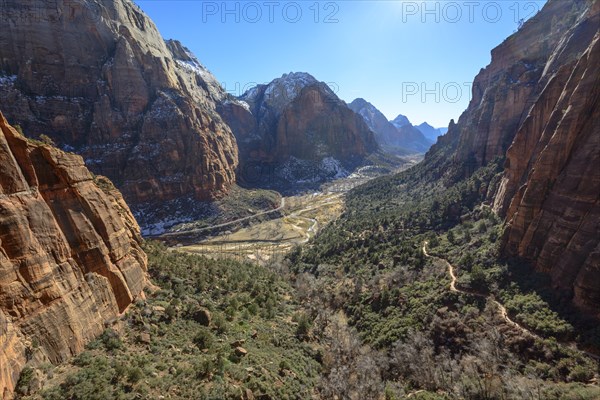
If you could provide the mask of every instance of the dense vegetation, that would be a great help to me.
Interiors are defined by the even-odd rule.
[[[285,261],[267,268],[168,251],[163,245],[147,243],[152,281],[161,289],[151,292],[68,366],[41,370],[51,378],[44,391],[24,399],[121,399],[154,398],[210,399],[419,399],[599,399],[598,364],[575,347],[598,348],[598,327],[580,317],[551,293],[542,277],[514,261],[500,259],[498,245],[504,227],[487,203],[499,180],[502,160],[497,160],[465,179],[433,180],[432,168],[420,165],[397,175],[376,179],[348,193],[345,213],[306,246],[296,249]],[[37,375],[26,368],[18,387],[25,394]],[[450,279],[446,259],[456,267],[458,292],[449,290]],[[511,324],[503,317],[494,299],[504,304],[510,317],[526,330]],[[426,241],[431,258],[422,252]]]
[[[306,317],[290,296],[290,287],[275,274],[261,267],[229,261],[216,261],[197,256],[167,251],[165,247],[156,243],[147,243],[145,249],[149,256],[149,271],[153,282],[161,288],[149,294],[147,301],[139,301],[117,325],[108,329],[67,367],[47,368],[46,372],[51,378],[49,387],[33,398],[86,400],[179,398],[186,399],[310,399],[320,372],[319,352],[304,341],[302,336],[307,324]],[[25,373],[19,387],[25,393],[30,380]]]
[[[520,399],[596,399],[600,394],[598,385],[587,385],[598,373],[598,364],[577,350],[571,340],[597,337],[598,329],[581,323],[576,331],[585,333],[574,338],[574,320],[569,321],[555,304],[549,301],[539,281],[526,283],[518,275],[529,267],[499,259],[498,240],[502,234],[502,223],[486,204],[499,181],[502,160],[497,160],[464,179],[456,178],[461,168],[455,168],[445,181],[433,178],[442,174],[430,162],[397,175],[374,180],[352,191],[347,197],[347,209],[340,219],[322,231],[314,241],[290,256],[290,267],[297,277],[297,289],[319,321],[321,313],[342,311],[363,344],[370,347],[367,359],[351,365],[349,375],[362,374],[367,367],[375,378],[361,387],[349,385],[345,393],[349,399],[366,390],[385,394],[388,399],[403,398],[413,391],[416,398]],[[430,252],[457,265],[458,285],[465,292],[451,292],[446,264],[440,258],[425,258],[422,249],[424,241],[430,242]],[[534,334],[528,333],[505,321],[492,297],[504,302],[510,315]],[[326,372],[322,384],[332,383]]]

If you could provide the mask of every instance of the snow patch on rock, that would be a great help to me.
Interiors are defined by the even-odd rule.
[[[319,161],[314,161],[299,159],[295,157],[290,157],[290,159],[279,168],[276,173],[277,177],[291,183],[304,184],[323,182],[329,180],[347,177],[349,173],[342,165],[340,161],[332,157],[326,157]]]
[[[14,75],[0,76],[0,85],[13,85],[16,81],[18,76]]]

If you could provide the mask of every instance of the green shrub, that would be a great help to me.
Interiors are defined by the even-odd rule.
[[[201,326],[198,332],[194,337],[193,341],[196,346],[200,349],[208,349],[213,346],[214,338],[212,332],[208,329]]]
[[[568,381],[573,382],[579,382],[586,383],[590,381],[594,376],[594,370],[587,366],[583,365],[575,365],[567,376]]]
[[[227,332],[227,323],[226,319],[221,312],[215,312],[213,316],[212,323],[215,329],[219,334],[223,334]]]
[[[41,136],[40,134],[39,140],[43,143],[47,145],[54,146],[56,146],[54,141],[48,136],[44,134],[42,134]]]
[[[472,287],[480,291],[484,291],[487,289],[486,276],[485,272],[484,272],[482,267],[477,263],[472,269],[470,274],[471,278]]]
[[[117,350],[122,348],[123,344],[118,332],[111,329],[106,329],[100,337],[100,341],[101,341],[106,350],[112,351]]]
[[[34,374],[34,370],[31,367],[27,366],[21,371],[16,387],[15,388],[15,392],[21,394],[26,394],[27,391],[32,379]]]
[[[196,377],[200,379],[204,379],[209,377],[212,373],[215,367],[213,361],[207,358],[205,358],[196,363],[195,365]]]
[[[306,339],[310,331],[312,325],[311,321],[309,317],[306,313],[302,312],[294,315],[294,321],[298,324],[296,328],[296,336],[301,339]]]
[[[144,374],[141,368],[137,367],[132,367],[134,368],[129,368],[127,372],[127,380],[132,383],[136,383],[140,381],[144,376]]]

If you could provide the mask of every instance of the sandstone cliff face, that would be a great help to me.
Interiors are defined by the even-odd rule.
[[[561,45],[566,31],[571,27],[589,2],[582,0],[573,1],[549,1],[542,11],[525,23],[523,27],[492,51],[492,62],[478,74],[473,83],[472,99],[467,110],[463,113],[455,127],[456,131],[449,134],[457,136],[458,140],[454,162],[464,167],[464,174],[469,174],[475,168],[484,165],[498,156],[504,156],[519,129],[551,77],[565,63],[574,59],[585,50],[586,45],[579,43],[573,43],[567,48],[561,47],[567,53],[561,55],[561,63],[551,59]],[[594,34],[593,29],[585,32],[586,36],[579,38],[588,44]]]
[[[549,273],[556,288],[570,292],[576,305],[600,316],[600,72],[600,3],[596,3],[580,23],[566,33],[561,45],[553,54],[551,62],[561,64],[557,71],[548,78],[548,82],[523,123],[507,153],[506,169],[495,203],[496,210],[506,216],[508,226],[503,240],[505,254],[523,258],[534,264],[538,269]],[[578,58],[563,58],[570,48],[581,46],[583,41],[589,44],[586,51]],[[596,34],[589,41],[590,31]]]
[[[146,257],[140,247],[139,228],[123,199],[106,179],[93,177],[86,168],[80,156],[65,153],[47,145],[33,144],[12,128],[0,113],[0,386],[0,397],[9,398],[24,365],[29,362],[34,364],[46,361],[57,363],[83,350],[85,344],[104,330],[104,324],[122,313],[135,298],[143,295],[143,289],[146,283]]]
[[[240,153],[240,179],[280,189],[287,184],[294,184],[298,182],[320,182],[346,173],[362,162],[366,156],[378,148],[372,133],[363,120],[332,92],[327,85],[304,73],[289,73],[267,85],[258,85],[239,98],[241,102],[225,104],[220,111],[236,135]]]
[[[464,176],[498,156],[506,158],[505,170],[498,191],[487,196],[494,202],[494,210],[506,220],[506,230],[501,242],[504,256],[522,258],[537,269],[549,273],[555,289],[570,295],[577,306],[600,317],[600,141],[600,46],[599,42],[600,2],[550,0],[538,14],[492,52],[492,63],[475,78],[472,101],[457,123],[450,125],[448,133],[433,146],[425,161],[443,171],[452,171],[445,176],[451,181]],[[452,159],[441,168],[439,161]]]
[[[85,0],[28,1],[6,0],[2,4],[0,39],[0,105],[11,123],[20,124],[29,135],[48,134],[60,146],[80,153],[92,171],[109,177],[122,191],[125,198],[135,211],[140,204],[190,197],[199,200],[210,200],[224,194],[234,181],[237,162],[237,148],[232,133],[216,112],[216,103],[225,99],[226,95],[214,77],[179,42],[163,40],[153,22],[130,0],[103,1]]]

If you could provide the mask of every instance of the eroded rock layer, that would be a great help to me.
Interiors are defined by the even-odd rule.
[[[46,361],[57,363],[83,350],[84,345],[103,331],[106,323],[120,315],[136,297],[143,296],[143,289],[146,283],[146,257],[140,246],[141,239],[138,226],[120,194],[106,178],[95,177],[87,170],[81,157],[61,151],[51,146],[27,140],[6,122],[4,116],[0,114],[0,383],[1,398],[9,398],[21,371],[28,362],[34,364]]]
[[[234,181],[237,162],[237,148],[232,133],[216,112],[216,104],[225,98],[226,94],[211,73],[179,42],[163,40],[153,22],[130,0],[101,1],[89,0],[3,0],[0,18],[0,104],[9,122],[21,125],[29,136],[49,135],[60,147],[80,153],[92,171],[109,177],[122,191],[124,196],[133,209],[142,204],[192,197],[198,200],[210,200],[225,194]]]
[[[506,168],[499,192],[495,200],[495,208],[505,215],[508,225],[504,239],[504,254],[523,258],[533,263],[538,269],[549,273],[556,288],[570,292],[576,305],[600,316],[600,64],[600,3],[596,3],[590,17],[568,32],[554,57],[558,58],[567,51],[567,47],[581,46],[581,40],[590,37],[586,31],[595,25],[597,32],[581,56],[562,65],[551,77],[519,130],[507,154]]]
[[[521,29],[508,38],[491,52],[491,63],[475,77],[472,89],[472,98],[467,109],[449,131],[448,136],[453,138],[455,148],[453,160],[461,176],[466,176],[476,168],[486,164],[497,157],[504,157],[520,128],[549,82],[562,66],[572,65],[589,45],[598,29],[590,19],[591,0],[559,1],[548,2],[540,12],[525,23]],[[576,39],[565,46],[565,40],[574,32]]]
[[[475,77],[472,101],[457,123],[451,123],[447,135],[441,137],[428,154],[425,162],[444,174],[444,180],[451,182],[466,176],[497,157],[506,157],[505,171],[497,192],[487,194],[496,211],[508,223],[501,244],[504,256],[523,259],[539,270],[549,274],[555,289],[571,297],[575,305],[592,314],[600,316],[600,122],[600,2],[588,0],[563,1],[550,0],[537,15],[525,23],[521,29],[492,51],[492,62]]]

